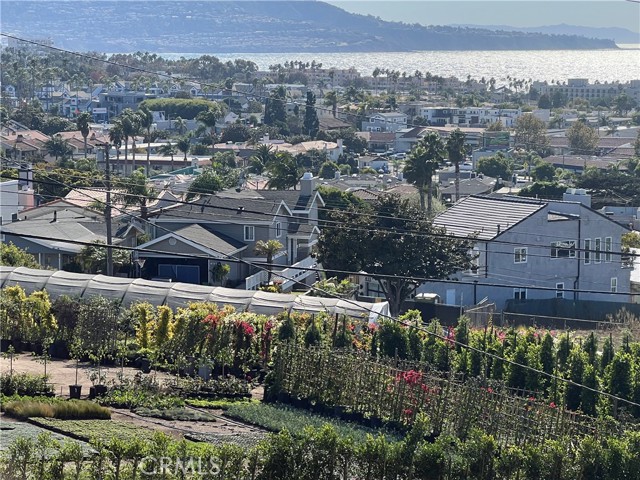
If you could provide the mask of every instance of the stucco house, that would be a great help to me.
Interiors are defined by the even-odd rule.
[[[473,305],[485,297],[500,310],[509,299],[519,300],[561,298],[569,299],[626,302],[630,301],[630,266],[621,260],[621,236],[629,230],[589,207],[591,197],[575,191],[564,195],[565,201],[552,201],[513,197],[469,196],[434,218],[435,224],[446,229],[447,234],[459,237],[476,236],[473,250],[475,265],[471,270],[460,272],[444,282],[426,282],[418,287],[417,293],[436,293],[449,305]]]

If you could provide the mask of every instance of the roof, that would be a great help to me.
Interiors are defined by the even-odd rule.
[[[473,178],[460,180],[459,185],[459,191],[461,195],[469,195],[480,194],[490,192],[495,184],[495,179],[487,177],[483,179],[477,177]],[[454,195],[456,191],[455,184],[452,184],[440,189],[440,193],[443,195]]]
[[[179,240],[182,238],[209,249],[216,253],[227,255],[232,254],[246,247],[246,244],[223,234],[211,230],[198,224],[192,224],[161,237],[156,240],[173,235]]]
[[[327,130],[336,129],[347,128],[351,127],[351,124],[337,118],[330,116],[323,116],[319,118],[319,123],[320,129]]]
[[[509,228],[545,208],[546,204],[541,202],[501,198],[497,197],[470,196],[463,199],[441,214],[435,217],[434,224],[445,228],[448,233],[456,236],[465,237],[476,235],[479,240],[491,240]]]

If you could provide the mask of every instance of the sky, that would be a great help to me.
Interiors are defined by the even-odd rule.
[[[640,5],[637,1],[619,0],[494,0],[490,1],[478,0],[345,0],[324,0],[349,12],[378,16],[384,20],[433,25],[467,24],[484,25],[508,25],[518,27],[534,27],[546,25],[564,24],[597,27],[622,27],[638,32],[640,23]]]

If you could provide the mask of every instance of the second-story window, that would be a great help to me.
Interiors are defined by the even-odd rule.
[[[585,239],[584,242],[584,264],[586,265],[591,263],[591,239]]]
[[[575,258],[576,252],[576,242],[572,240],[568,241],[562,241],[552,242],[551,247],[551,258]]]
[[[514,248],[514,263],[526,263],[527,261],[527,247],[518,247]]]
[[[601,261],[601,239],[599,238],[595,238],[594,241],[594,251],[595,249],[594,256],[594,262],[596,263],[600,263]]]
[[[281,237],[282,231],[282,226],[281,222],[276,222],[275,231],[276,229],[276,237],[279,238]]]
[[[253,226],[244,226],[244,241],[254,241],[255,239],[255,227]]]
[[[611,254],[612,248],[612,237],[605,237],[604,243],[605,257],[605,262],[611,262],[612,260],[612,252]]]

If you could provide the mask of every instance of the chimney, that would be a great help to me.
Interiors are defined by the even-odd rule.
[[[315,187],[315,182],[313,176],[311,172],[305,172],[303,176],[300,181],[300,188],[301,196],[310,196],[313,194]]]
[[[57,211],[54,211],[53,214],[53,220],[49,223],[53,223],[57,222]]]
[[[334,173],[334,179],[339,180],[340,180],[341,176],[341,174],[339,170],[336,170]]]
[[[262,139],[262,143],[264,143],[265,144],[269,142],[269,134],[265,134]]]
[[[338,140],[337,138],[337,145],[340,153],[342,153],[343,147],[343,139],[339,138]]]

